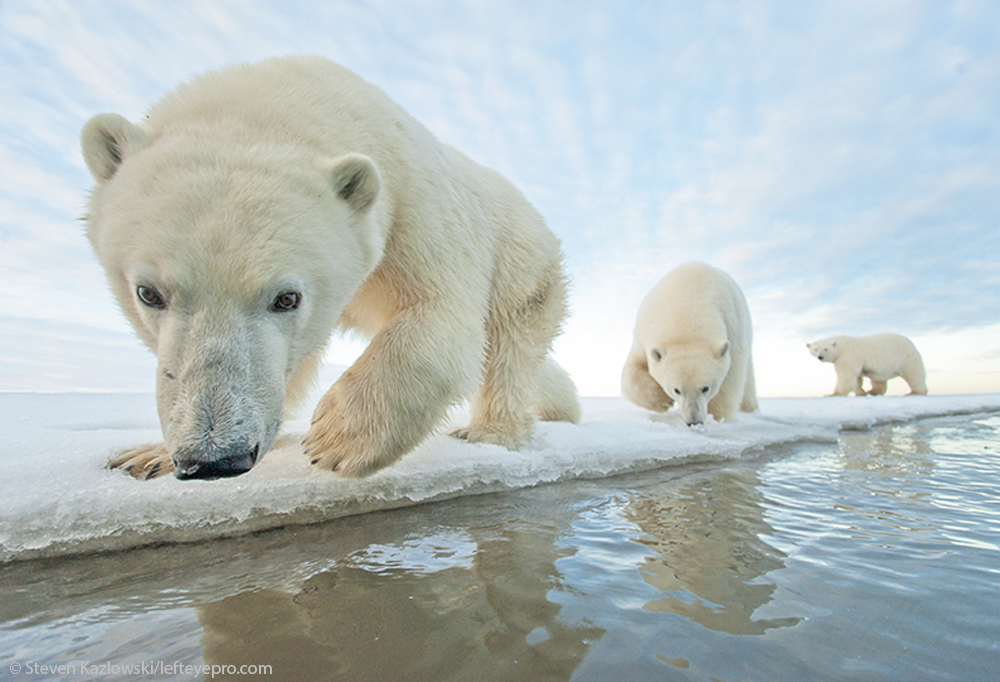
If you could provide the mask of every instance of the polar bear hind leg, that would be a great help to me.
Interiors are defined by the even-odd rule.
[[[746,382],[744,388],[742,400],[740,404],[740,410],[744,412],[752,412],[758,409],[758,401],[756,391],[754,367],[752,361],[748,365]]]
[[[539,372],[535,396],[532,406],[533,411],[540,421],[563,421],[576,424],[580,422],[581,414],[580,404],[577,398],[576,388],[567,372],[553,360],[551,356],[547,356],[543,362]]]
[[[533,294],[511,310],[495,310],[487,323],[487,353],[480,386],[472,402],[470,422],[467,427],[454,431],[452,435],[469,441],[496,444],[512,450],[520,447],[530,436],[535,418],[531,407],[539,393],[539,382],[556,380],[551,369],[545,367],[552,340],[558,332],[567,309],[565,280],[558,262],[546,274]],[[542,413],[549,417],[566,412],[567,392],[572,385],[567,375],[561,387],[555,391],[564,407],[549,411],[543,406]],[[543,382],[542,393],[546,392]]]
[[[868,395],[878,396],[885,395],[887,388],[887,381],[870,378],[871,386],[868,392]]]

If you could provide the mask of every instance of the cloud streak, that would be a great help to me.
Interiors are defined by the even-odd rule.
[[[991,3],[651,3],[620,13],[604,3],[427,2],[423,3],[335,2],[312,7],[267,1],[206,0],[174,3],[42,2],[0,5],[0,80],[3,84],[0,150],[0,318],[75,324],[128,338],[78,223],[90,182],[78,151],[78,129],[92,113],[115,110],[135,120],[173,85],[209,68],[286,53],[316,53],[332,58],[379,85],[441,138],[515,181],[562,239],[573,284],[572,317],[556,349],[586,393],[614,394],[639,300],[667,270],[688,259],[704,259],[730,271],[747,293],[761,339],[789,347],[831,333],[971,334],[1000,322],[1000,231],[1000,86],[999,9]],[[961,364],[960,338],[950,336],[956,365]],[[767,391],[767,373],[785,371],[774,365],[758,372]],[[13,385],[0,372],[0,388]]]

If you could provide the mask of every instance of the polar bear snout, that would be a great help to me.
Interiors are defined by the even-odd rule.
[[[243,395],[237,399],[237,405],[223,403],[222,409],[208,410],[203,403],[195,402],[195,409],[188,411],[190,404],[181,402],[179,412],[197,415],[165,425],[166,445],[172,461],[176,478],[183,480],[199,479],[206,480],[235,477],[250,471],[271,447],[280,427],[281,419],[264,420],[256,411],[253,402]]]
[[[256,464],[260,451],[260,443],[255,444],[252,448],[244,443],[236,443],[223,448],[211,445],[200,451],[185,450],[172,456],[175,467],[175,477],[181,480],[199,479],[212,480],[237,476],[246,473]]]
[[[280,392],[276,389],[273,396],[262,395],[241,382],[223,382],[201,387],[199,392],[164,390],[160,397],[165,407],[161,419],[167,450],[174,465],[175,475],[180,480],[201,479],[211,480],[236,476],[249,472],[270,448],[280,428]],[[174,381],[167,386],[173,389]]]
[[[689,426],[698,426],[704,424],[707,418],[707,400],[694,399],[682,397],[679,403],[679,410],[686,425]]]
[[[268,313],[250,317],[228,314],[226,309],[206,307],[192,314],[174,313],[174,318],[166,319],[158,348],[157,405],[166,448],[174,465],[175,476],[180,480],[228,478],[246,473],[269,451],[280,428],[286,383],[287,342],[280,330],[266,324]]]
[[[214,410],[206,409],[205,404],[195,401],[193,410],[188,402],[180,402],[178,411],[185,417],[164,425],[167,448],[174,466],[175,477],[181,480],[201,479],[206,480],[235,477],[250,471],[270,448],[280,428],[280,419],[265,420],[257,413],[252,400],[248,400],[246,395],[240,395],[236,401],[237,405],[222,403],[222,407]]]

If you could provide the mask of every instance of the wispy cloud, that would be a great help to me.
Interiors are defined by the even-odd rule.
[[[444,141],[511,178],[539,208],[563,242],[574,283],[573,313],[556,350],[587,392],[613,393],[640,297],[669,269],[687,259],[706,259],[730,271],[745,287],[762,338],[803,339],[831,332],[975,330],[998,322],[1000,235],[1000,87],[999,8],[991,3],[752,2],[652,3],[621,12],[606,3],[452,2],[340,2],[300,5],[265,0],[152,3],[52,1],[0,4],[0,265],[0,319],[37,319],[93,326],[132,342],[110,300],[79,223],[89,182],[78,151],[78,129],[93,112],[116,111],[136,120],[166,89],[206,69],[283,53],[322,53],[377,83]]]

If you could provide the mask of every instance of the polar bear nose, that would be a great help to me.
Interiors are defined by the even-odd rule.
[[[174,455],[175,469],[175,477],[181,480],[199,479],[212,480],[237,476],[246,473],[253,467],[257,460],[260,447],[259,443],[252,448],[247,448],[245,444],[239,444],[218,452],[214,452],[207,458],[204,453],[185,452]]]

